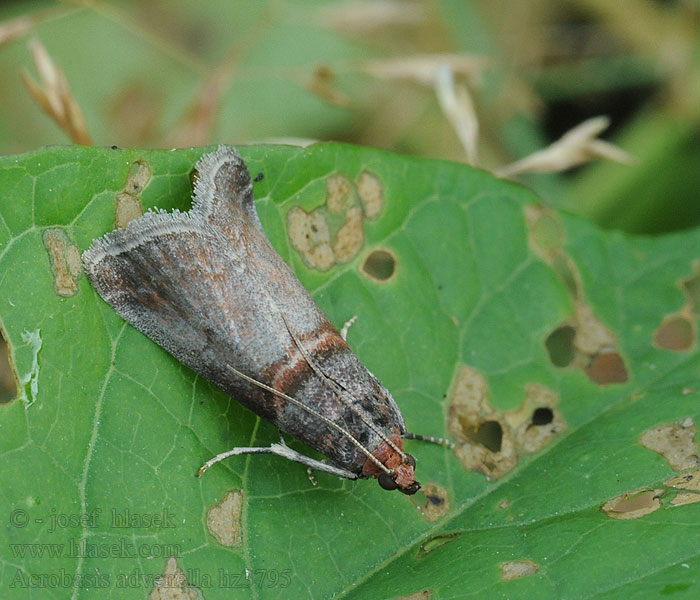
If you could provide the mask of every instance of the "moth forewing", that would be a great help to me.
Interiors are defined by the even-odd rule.
[[[94,242],[83,255],[86,272],[95,289],[119,315],[178,359],[261,417],[328,457],[323,463],[295,452],[282,443],[265,448],[237,448],[219,456],[269,452],[344,478],[377,477],[382,487],[412,494],[420,488],[414,477],[415,460],[403,451],[404,420],[390,393],[362,364],[267,239],[256,212],[250,175],[238,152],[223,145],[198,161],[192,209],[187,212],[151,212]],[[215,456],[200,472],[221,459]]]

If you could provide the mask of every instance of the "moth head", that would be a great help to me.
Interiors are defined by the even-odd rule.
[[[377,477],[378,483],[383,489],[390,490],[398,489],[403,493],[407,495],[413,495],[422,487],[415,479],[414,473],[416,462],[413,456],[405,453],[400,464],[392,470],[388,472],[381,472]]]
[[[372,460],[367,460],[363,468],[363,475],[377,478],[379,485],[385,490],[399,490],[408,495],[414,494],[421,488],[420,484],[416,481],[414,473],[416,465],[415,458],[403,451],[403,442],[400,435],[392,435],[385,439],[372,454]]]

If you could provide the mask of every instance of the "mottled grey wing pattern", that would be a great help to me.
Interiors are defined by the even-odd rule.
[[[127,231],[117,231],[94,243],[83,257],[88,276],[96,290],[122,317],[160,345],[180,357],[189,352],[201,351],[207,344],[206,336],[201,327],[199,311],[193,306],[200,294],[189,295],[194,289],[201,291],[207,267],[201,268],[202,257],[195,256],[194,250],[197,246],[214,251],[222,243],[212,243],[210,233],[182,225],[183,215],[174,218],[167,214],[148,213],[138,224]],[[176,290],[162,284],[172,277],[178,282]],[[182,277],[183,267],[188,276]]]
[[[117,230],[94,242],[83,256],[87,275],[99,293],[122,317],[185,364],[261,416],[325,454],[348,475],[392,475],[391,484],[410,494],[419,488],[413,477],[413,465],[399,445],[405,426],[400,411],[386,389],[363,366],[268,241],[255,210],[251,178],[237,151],[223,146],[200,160],[192,210],[186,213],[151,212],[130,223],[126,230]],[[371,470],[365,470],[366,457],[370,457]]]
[[[281,328],[286,329],[277,312],[282,312],[290,322],[294,331],[301,336],[313,334],[320,327],[331,327],[325,315],[271,245],[261,225],[255,205],[252,184],[247,168],[236,151],[226,146],[203,157],[197,166],[200,176],[195,187],[193,207],[189,214],[194,221],[210,226],[212,230],[219,232],[228,242],[242,265],[249,268],[245,275],[255,279],[257,286],[266,297],[271,307],[264,304],[260,307],[275,313],[274,319]],[[258,309],[256,297],[252,296],[247,299],[253,309]],[[231,279],[238,279],[240,274],[236,273]]]
[[[187,213],[152,212],[131,223],[127,229],[115,231],[95,241],[83,256],[87,274],[96,289],[118,314],[185,364],[231,394],[249,390],[249,385],[240,380],[233,390],[228,384],[232,376],[220,357],[227,357],[240,370],[257,376],[262,366],[279,362],[281,350],[294,344],[279,311],[306,310],[307,321],[293,323],[301,336],[313,329],[325,316],[294,277],[290,277],[287,268],[265,237],[254,207],[251,182],[246,167],[234,168],[240,157],[231,149],[222,149],[205,157],[198,166],[201,174],[196,186],[193,209]],[[220,166],[208,164],[218,161]]]
[[[256,319],[255,324],[246,318],[245,310],[234,314],[232,309],[243,306],[250,294],[262,294],[261,290],[255,288],[255,279],[247,279],[247,285],[234,284],[234,273],[246,269],[225,241],[188,223],[185,215],[178,215],[152,214],[143,218],[137,231],[129,230],[125,233],[138,233],[139,245],[124,243],[123,236],[114,235],[105,246],[95,245],[84,255],[89,277],[99,293],[123,318],[167,350],[179,360],[219,385],[226,368],[219,358],[227,355],[243,369],[252,366],[255,360],[269,360],[264,345],[257,343],[261,336],[273,337],[284,333],[268,319]],[[207,360],[211,356],[218,360]]]

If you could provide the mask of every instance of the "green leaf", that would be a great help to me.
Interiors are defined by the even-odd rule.
[[[265,445],[276,440],[276,430],[203,381],[122,320],[96,295],[75,259],[95,238],[114,228],[116,201],[130,177],[145,173],[146,187],[129,199],[146,207],[188,209],[193,165],[204,150],[161,151],[55,148],[0,159],[0,321],[19,383],[18,399],[0,407],[0,452],[4,524],[0,531],[0,585],[11,598],[91,598],[95,587],[115,598],[145,598],[164,572],[173,588],[156,587],[162,599],[176,591],[178,568],[192,587],[184,591],[210,599],[300,597],[391,598],[427,590],[425,597],[628,597],[640,593],[696,597],[698,590],[698,507],[683,504],[678,487],[696,482],[699,354],[697,350],[699,230],[651,239],[604,232],[579,219],[542,208],[528,190],[462,165],[403,157],[362,148],[323,144],[304,149],[259,146],[239,148],[252,174],[265,174],[255,188],[258,210],[270,239],[337,326],[357,314],[347,340],[365,363],[392,391],[412,432],[454,439],[456,450],[417,441],[406,441],[425,491],[410,497],[384,491],[373,481],[347,482],[320,473],[315,488],[301,466],[268,456],[236,457],[214,467],[199,480],[193,474],[211,456],[234,446]],[[314,255],[288,226],[290,211],[314,211],[329,228],[327,271],[314,268]],[[333,246],[353,207],[362,217],[346,244]],[[331,188],[342,209],[330,210]]]

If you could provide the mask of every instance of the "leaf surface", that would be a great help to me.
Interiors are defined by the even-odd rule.
[[[196,470],[216,453],[235,447],[276,442],[276,430],[198,377],[117,316],[75,267],[74,254],[114,227],[115,201],[138,161],[151,173],[144,190],[134,195],[144,208],[189,209],[193,165],[205,150],[159,151],[53,148],[0,159],[0,320],[20,385],[18,399],[0,407],[2,495],[7,520],[0,532],[0,585],[14,598],[89,598],[97,587],[108,597],[143,598],[154,588],[154,579],[180,568],[192,593],[209,599],[299,597],[391,598],[427,590],[434,597],[583,598],[629,596],[641,591],[691,597],[698,589],[697,505],[673,506],[679,493],[668,480],[682,473],[693,480],[697,462],[698,379],[700,363],[697,348],[699,230],[651,239],[604,232],[581,220],[543,208],[529,191],[468,167],[325,143],[305,149],[257,146],[239,148],[253,176],[265,174],[254,190],[261,219],[270,238],[337,327],[357,314],[347,338],[352,348],[393,393],[412,432],[454,439],[458,450],[407,440],[425,491],[411,498],[381,490],[375,481],[347,482],[320,473],[315,488],[301,466],[266,456],[235,457],[195,479]],[[288,229],[290,210],[317,211],[329,230],[330,269],[314,268],[313,250]],[[642,443],[642,435],[661,426],[656,440],[686,460],[679,467]],[[641,490],[636,501],[644,515],[629,520],[630,503],[604,510],[607,501]],[[475,467],[492,475],[492,481],[463,465],[481,451]],[[346,230],[352,243],[338,244],[341,228],[352,221]],[[209,510],[224,502],[219,526]],[[243,494],[239,512],[230,494]],[[672,317],[681,330],[661,327]],[[684,350],[667,349],[680,339]]]

